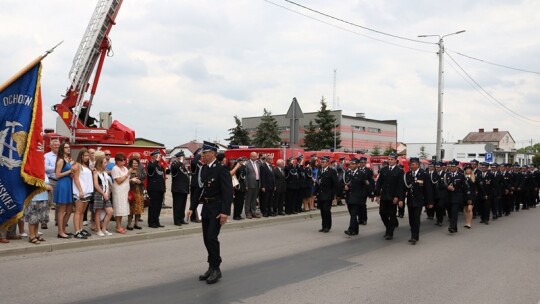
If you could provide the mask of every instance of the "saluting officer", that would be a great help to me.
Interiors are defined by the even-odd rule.
[[[190,181],[190,173],[187,169],[184,164],[184,157],[185,155],[183,151],[181,151],[175,154],[175,158],[172,162],[170,166],[170,171],[172,179],[171,185],[171,189],[173,201],[173,215],[174,225],[180,226],[183,224],[189,224],[185,221],[184,217],[186,206],[187,197],[189,193]]]
[[[204,274],[199,276],[199,280],[212,284],[216,283],[222,276],[220,269],[220,265],[222,261],[220,254],[220,244],[218,238],[221,226],[225,224],[230,213],[233,199],[233,192],[232,179],[229,170],[218,161],[216,161],[217,149],[217,145],[204,141],[203,144],[202,156],[205,164],[201,169],[200,182],[203,186],[199,201],[191,204],[187,217],[191,216],[192,212],[196,210],[198,204],[203,203],[202,216],[203,239],[208,255],[207,261],[209,265],[208,269]]]
[[[329,157],[323,156],[321,159],[321,169],[318,175],[316,185],[316,193],[317,206],[320,210],[322,222],[322,227],[319,232],[329,233],[332,225],[331,210],[332,202],[339,188],[339,183],[337,174],[335,169],[329,167]]]
[[[165,172],[160,164],[161,156],[160,151],[156,149],[150,154],[151,158],[147,166],[147,191],[150,198],[150,204],[148,212],[148,226],[151,228],[165,227],[160,222],[160,215],[166,189],[165,186]]]
[[[397,205],[399,203],[399,199],[403,191],[403,178],[404,172],[397,164],[397,154],[392,152],[388,156],[388,166],[381,168],[376,185],[376,201],[380,204],[379,213],[382,220],[386,228],[386,231],[384,236],[386,240],[391,240],[393,237],[394,229],[399,225],[396,217]]]
[[[419,158],[411,157],[409,163],[410,170],[404,175],[404,181],[405,191],[399,203],[401,206],[406,196],[407,200],[407,205],[409,218],[409,222],[411,233],[411,237],[408,241],[413,245],[417,243],[419,239],[420,220],[423,206],[429,209],[433,207],[432,187],[430,181],[430,177],[426,172],[419,168],[420,164]]]

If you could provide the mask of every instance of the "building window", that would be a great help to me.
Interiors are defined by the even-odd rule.
[[[381,129],[379,128],[374,128],[368,127],[368,132],[375,133],[381,133]]]
[[[467,156],[469,158],[476,158],[476,153],[468,153]]]
[[[485,157],[485,153],[482,153],[478,154],[478,157],[480,158]]]
[[[280,131],[284,131],[284,130],[286,131],[290,129],[290,127],[288,126],[279,126],[278,129]]]
[[[457,153],[457,158],[465,158],[466,157],[466,153]]]

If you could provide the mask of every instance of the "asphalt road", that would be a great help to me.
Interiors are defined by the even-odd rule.
[[[383,240],[384,229],[376,210],[370,211],[368,225],[361,227],[360,236],[348,237],[343,232],[348,222],[348,216],[335,216],[333,229],[329,234],[319,233],[320,219],[311,219],[243,229],[230,229],[222,232],[223,279],[213,286],[197,280],[197,276],[207,269],[206,255],[200,234],[188,235],[107,246],[91,247],[40,254],[0,258],[0,267],[3,279],[0,285],[0,303],[7,303],[295,303],[540,303],[540,240],[538,236],[540,225],[540,207],[499,219],[488,226],[477,224],[471,230],[461,229],[458,234],[450,235],[445,227],[434,226],[432,221],[423,220],[419,243],[415,246],[408,244],[409,232],[407,217],[400,220],[401,225],[392,241]]]

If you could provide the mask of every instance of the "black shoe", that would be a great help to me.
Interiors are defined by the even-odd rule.
[[[408,242],[409,242],[413,245],[414,245],[419,241],[417,239],[413,238],[409,239]]]
[[[215,268],[210,274],[210,275],[206,280],[207,284],[213,284],[218,282],[218,281],[222,276],[221,272],[219,268]]]
[[[129,226],[127,226],[126,229],[131,231],[135,228]]]
[[[440,227],[442,227],[442,222],[437,222],[434,224]]]
[[[456,229],[452,228],[448,228],[448,231],[451,233],[455,233],[458,231]]]
[[[471,229],[471,226],[469,225],[464,225],[465,228],[470,229]]]
[[[213,268],[208,268],[208,270],[203,274],[199,276],[199,280],[202,281],[207,280],[210,276],[213,270]]]
[[[385,237],[386,240],[392,240],[393,239],[393,235],[387,234]]]
[[[186,225],[190,223],[184,220],[182,220],[181,223],[182,225]]]
[[[284,212],[280,212],[279,215],[282,216],[286,215],[286,213]]]
[[[86,239],[88,238],[81,233],[82,232],[77,232],[74,236],[74,238],[79,239]]]
[[[361,220],[360,225],[367,225],[367,222],[366,221],[362,221]]]
[[[41,224],[41,229],[48,229],[48,225],[45,223],[43,224]]]
[[[178,223],[173,224],[176,226],[181,226],[183,224]]]
[[[157,227],[163,228],[164,226],[160,224],[156,226],[159,226]]]
[[[86,237],[90,237],[93,235],[91,234],[87,231],[83,229],[82,231],[81,229],[81,233]]]
[[[478,223],[486,223],[486,221],[482,220]]]
[[[238,220],[236,221],[243,219],[240,217],[233,217],[233,220]]]
[[[328,233],[330,230],[330,228],[327,228],[323,229],[324,234],[325,233]]]
[[[149,225],[150,228],[160,228],[156,225]]]
[[[349,230],[345,230],[344,232],[345,234],[350,236],[354,235],[354,232],[353,232]]]
[[[320,232],[324,232],[325,230],[325,228],[320,228],[322,229],[318,230]]]
[[[140,230],[143,228],[137,225],[133,225],[135,226],[132,228]]]
[[[485,221],[485,225],[489,225],[489,221]]]

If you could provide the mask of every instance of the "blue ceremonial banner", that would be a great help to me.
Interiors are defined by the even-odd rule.
[[[44,190],[44,158],[42,130],[42,117],[40,85],[41,62],[37,63],[8,84],[0,86],[0,227],[5,228],[17,222],[23,215],[24,208],[34,195]]]

